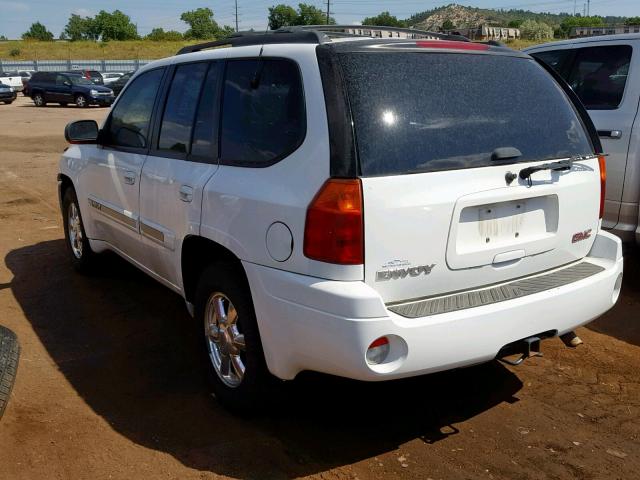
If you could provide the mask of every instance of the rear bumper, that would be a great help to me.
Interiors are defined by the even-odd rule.
[[[17,95],[15,91],[13,92],[4,93],[0,93],[0,102],[10,101],[14,101],[17,97]]]
[[[414,318],[403,317],[388,310],[377,293],[363,282],[335,282],[294,274],[248,263],[244,264],[251,288],[267,364],[273,374],[283,379],[292,379],[302,370],[312,370],[360,380],[375,381],[413,376],[480,363],[493,359],[504,345],[537,334],[550,331],[563,334],[589,322],[610,309],[616,302],[620,288],[623,266],[621,242],[616,236],[602,231],[597,236],[591,254],[583,260],[603,267],[599,273],[573,283],[508,301],[436,315]],[[380,336],[390,337],[391,352],[387,363],[372,366],[367,364],[365,357],[367,347]]]

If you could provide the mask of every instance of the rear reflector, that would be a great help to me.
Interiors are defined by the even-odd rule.
[[[364,259],[363,218],[363,212],[361,184],[359,179],[329,179],[322,187],[313,200],[307,210],[304,237],[304,255],[311,259],[329,263],[348,265],[355,265],[362,264]]]
[[[366,353],[366,357],[367,363],[372,364],[379,364],[384,362],[387,357],[389,353],[390,348],[389,341],[387,337],[381,337],[372,342],[368,348]]]
[[[606,157],[601,154],[598,158],[600,173],[600,203],[599,218],[601,219],[603,218],[605,202],[606,190]]]
[[[464,50],[485,51],[489,50],[489,46],[484,44],[475,43],[469,42],[449,41],[445,40],[435,40],[431,41],[420,41],[416,42],[416,46],[423,48],[430,48],[449,49]]]

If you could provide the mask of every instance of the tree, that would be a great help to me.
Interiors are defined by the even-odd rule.
[[[82,17],[76,14],[72,14],[67,23],[63,32],[66,38],[71,41],[86,40],[97,40],[100,34],[96,35],[96,29],[93,24],[93,19],[89,17]]]
[[[280,4],[269,8],[268,24],[271,30],[275,30],[282,27],[296,25],[298,14],[294,8],[288,5]]]
[[[553,28],[545,23],[541,22],[537,22],[533,20],[527,20],[522,23],[520,29],[522,39],[534,40],[539,41],[548,39],[553,38]]]
[[[183,35],[179,32],[171,30],[165,32],[163,28],[154,28],[145,38],[146,40],[155,41],[179,41],[183,39]]]
[[[568,36],[570,32],[572,27],[578,27],[603,26],[605,23],[602,17],[596,16],[583,17],[578,15],[565,18],[560,24],[560,28],[563,33],[563,36]]]
[[[407,26],[406,22],[398,19],[396,16],[391,15],[388,11],[385,11],[376,16],[364,18],[362,22],[363,25],[380,26],[398,27],[402,28]]]
[[[188,39],[215,39],[220,30],[220,29],[217,23],[214,19],[214,14],[212,10],[208,8],[198,8],[198,9],[182,13],[180,19],[191,27],[185,32],[184,37]]]
[[[130,17],[119,10],[116,10],[110,13],[102,9],[94,18],[91,22],[89,29],[90,34],[94,35],[99,32],[99,35],[102,41],[119,40],[131,40],[139,38],[136,25],[132,23]]]
[[[283,4],[280,4],[269,8],[269,16],[268,20],[270,29],[274,30],[284,26],[305,25],[323,25],[327,23],[326,13],[314,6],[309,4],[299,3],[297,11],[291,7]],[[329,24],[336,24],[335,19],[329,16]]]
[[[25,40],[53,41],[54,37],[53,33],[48,30],[43,24],[39,22],[33,23],[28,31],[22,34],[22,38]]]
[[[521,24],[522,26],[523,21],[522,19],[519,19],[515,20],[509,21],[507,26],[510,28],[520,28]]]
[[[455,27],[454,23],[450,20],[448,19],[444,21],[442,25],[442,30],[447,31],[454,29]]]
[[[625,25],[631,26],[632,25],[640,25],[640,16],[635,16],[637,17],[630,17],[625,21]]]
[[[0,35],[0,41],[6,41],[8,40],[6,36],[4,35]]]

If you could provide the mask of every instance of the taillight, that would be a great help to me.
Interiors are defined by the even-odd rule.
[[[349,265],[363,264],[364,259],[363,210],[361,184],[359,179],[329,179],[322,187],[309,206],[307,211],[304,236],[304,255],[311,259],[329,263]]]
[[[603,218],[605,202],[606,188],[606,159],[604,155],[600,155],[598,158],[600,173],[600,203],[599,218],[601,219]]]

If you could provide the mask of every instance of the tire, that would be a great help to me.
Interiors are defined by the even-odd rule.
[[[83,94],[78,94],[75,98],[75,104],[80,108],[87,108],[89,105],[89,103],[86,97],[87,96],[81,95]]]
[[[14,102],[12,101],[4,101],[5,104],[8,105],[12,104]]]
[[[196,294],[195,315],[200,331],[204,331],[203,340],[203,356],[208,366],[208,376],[214,393],[218,401],[230,411],[241,414],[249,414],[261,411],[273,397],[278,381],[267,369],[252,301],[247,281],[233,264],[213,264],[204,271],[198,283]],[[219,344],[215,341],[210,328],[212,324],[223,325],[215,321],[217,309],[212,306],[218,299],[222,300],[227,316],[227,324],[218,330]],[[231,361],[233,354],[226,355],[230,361],[224,362],[224,348],[229,352],[236,352],[244,371],[238,383],[238,361]],[[229,303],[235,307],[236,314],[233,320]],[[225,379],[223,363],[228,364],[228,375]],[[232,344],[231,339],[238,340]]]
[[[68,102],[59,102],[59,105],[63,107],[67,107],[68,106]]]
[[[94,268],[96,254],[92,251],[86,235],[77,197],[73,188],[69,186],[64,193],[62,205],[62,210],[65,240],[73,268],[80,273],[86,274],[91,273]]]
[[[0,326],[0,417],[1,419],[7,406],[15,379],[18,366],[20,348],[15,333],[4,327]]]
[[[40,93],[35,93],[32,97],[32,99],[36,107],[44,107],[46,106],[46,102],[44,96]]]

